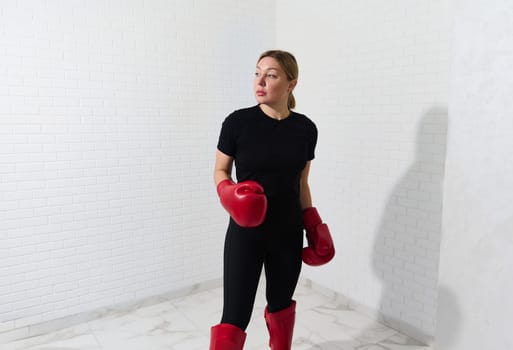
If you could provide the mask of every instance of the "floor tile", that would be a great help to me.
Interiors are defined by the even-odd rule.
[[[193,350],[208,349],[210,327],[220,321],[222,307],[222,288],[217,288],[174,299],[157,299],[154,305],[141,305],[128,310],[106,312],[99,318],[89,322],[55,332],[2,345],[4,350],[138,350],[142,349],[163,350]],[[299,285],[295,297],[297,301],[297,314],[293,345],[293,350],[432,350],[428,347],[343,305],[337,303],[305,286]],[[268,350],[268,333],[263,316],[265,304],[265,288],[261,286],[258,291],[253,314],[248,328],[245,350]]]

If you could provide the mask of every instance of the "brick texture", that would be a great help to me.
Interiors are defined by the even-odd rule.
[[[311,167],[311,187],[314,204],[333,232],[338,254],[332,263],[322,268],[305,268],[304,274],[314,281],[337,291],[355,302],[382,314],[390,324],[426,341],[434,335],[436,306],[438,260],[440,247],[443,181],[447,124],[449,52],[450,28],[446,1],[326,1],[316,2],[315,6],[291,1],[278,1],[277,36],[278,45],[295,52],[300,64],[300,79],[296,92],[298,110],[307,114],[316,122],[319,129],[317,156]]]
[[[8,1],[0,9],[0,332],[165,292],[221,277],[222,247],[227,216],[218,203],[212,179],[212,170],[218,133],[224,117],[234,109],[254,103],[251,90],[254,65],[259,53],[275,44],[275,5],[271,0],[257,3],[233,1],[176,1]]]

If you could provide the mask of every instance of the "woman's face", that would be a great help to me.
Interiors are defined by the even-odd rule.
[[[283,103],[287,104],[288,97],[296,85],[297,80],[289,81],[285,73],[276,59],[269,57],[264,57],[257,63],[254,82],[254,92],[256,99],[259,104],[276,105]]]

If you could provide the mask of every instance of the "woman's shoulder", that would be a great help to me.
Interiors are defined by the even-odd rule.
[[[317,129],[316,124],[313,122],[314,121],[304,114],[299,113],[295,111],[293,111],[294,116],[298,122],[302,123],[306,127],[311,128],[316,130]]]
[[[231,123],[235,123],[239,121],[243,121],[253,117],[257,114],[258,110],[257,111],[258,106],[251,106],[253,107],[248,107],[235,110],[226,117],[225,121],[227,121]]]

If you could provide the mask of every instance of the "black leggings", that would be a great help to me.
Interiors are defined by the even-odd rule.
[[[301,221],[301,209],[295,205],[286,213],[283,209],[283,204],[269,204],[266,220],[262,225],[256,228],[243,228],[239,226],[231,219],[226,235],[224,251],[224,305],[221,323],[233,324],[243,330],[247,329],[252,313],[258,284],[263,266],[265,267],[266,285],[266,296],[269,312],[275,312],[287,308],[291,303],[298,280],[302,264],[301,255],[303,243],[303,235]]]

